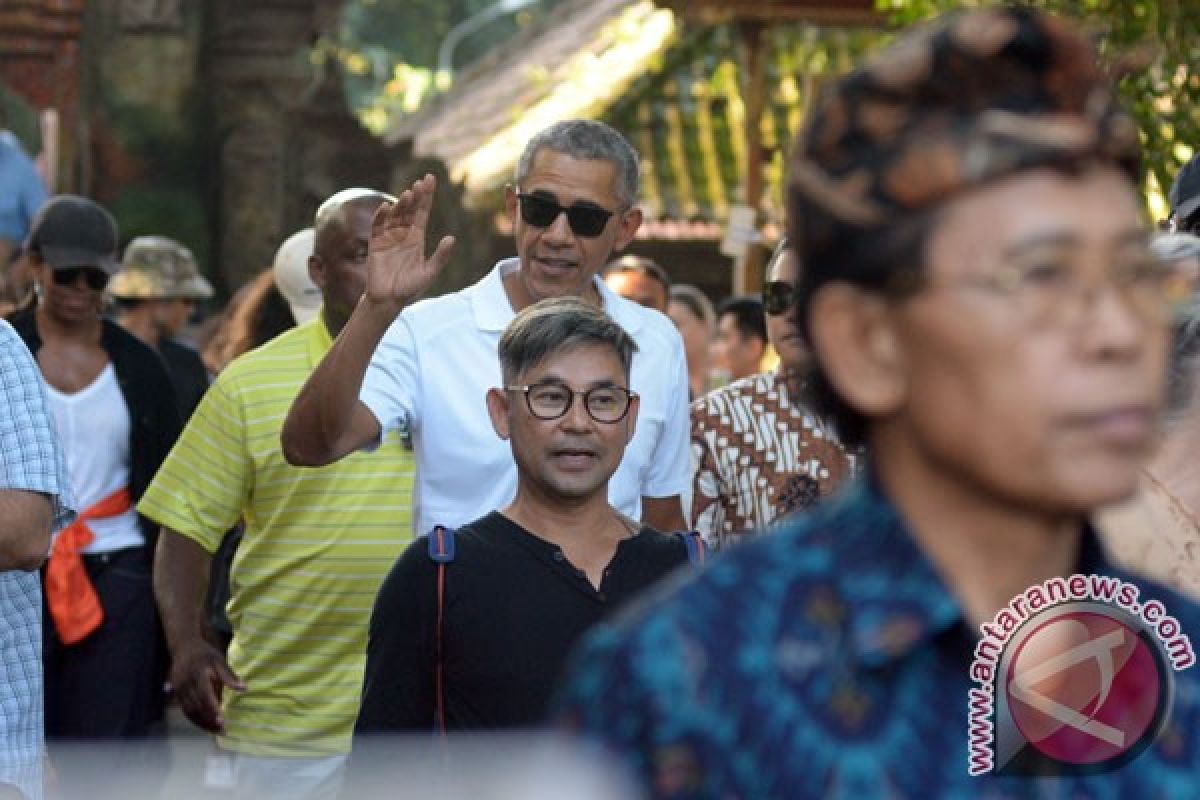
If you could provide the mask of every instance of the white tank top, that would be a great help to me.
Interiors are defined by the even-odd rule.
[[[63,447],[77,508],[81,513],[130,482],[130,413],[117,381],[113,365],[109,363],[92,384],[75,393],[67,394],[47,385],[49,402]],[[136,510],[132,508],[112,518],[88,520],[88,524],[96,539],[81,552],[94,554],[143,545],[144,539],[138,526]]]

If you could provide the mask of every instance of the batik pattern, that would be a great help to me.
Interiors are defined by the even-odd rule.
[[[809,410],[793,402],[787,383],[775,371],[751,376],[714,391],[694,402],[691,409],[692,426],[691,443],[695,472],[693,484],[691,518],[693,528],[703,534],[711,549],[722,549],[748,533],[765,528],[786,515],[811,508],[817,501],[832,494],[852,471],[852,462],[828,426]]]

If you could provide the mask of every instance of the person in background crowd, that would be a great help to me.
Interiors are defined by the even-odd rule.
[[[853,459],[844,451],[831,427],[803,403],[803,385],[810,358],[798,325],[796,304],[799,269],[794,253],[782,241],[767,266],[764,302],[768,335],[780,357],[779,368],[735,381],[696,400],[691,409],[693,454],[696,468],[692,494],[692,528],[703,535],[712,549],[719,550],[793,512],[811,509],[820,499],[829,497],[853,471]]]
[[[19,797],[28,800],[41,800],[43,748],[42,604],[38,568],[44,563],[53,532],[74,519],[69,491],[70,480],[36,363],[23,342],[7,322],[0,321],[0,520],[0,658],[0,760],[0,797]]]
[[[1170,211],[1169,223],[1171,232],[1182,233],[1200,234],[1200,153],[1191,159],[1177,174],[1168,193]]]
[[[634,255],[624,255],[607,265],[603,270],[604,281],[615,293],[642,306],[666,313],[671,285],[670,280],[665,270],[651,259]]]
[[[684,344],[688,373],[689,401],[699,397],[710,389],[710,357],[716,325],[716,315],[713,305],[706,295],[697,287],[685,284],[676,284],[671,287],[667,313],[681,334]]]
[[[217,373],[239,356],[268,342],[297,324],[296,320],[311,321],[319,311],[321,294],[308,273],[308,262],[313,253],[313,228],[305,228],[286,239],[276,251],[273,265],[236,293],[203,355],[209,369]],[[206,604],[211,632],[223,649],[228,647],[233,631],[225,609],[230,597],[229,578],[232,562],[244,531],[240,521],[222,540],[212,559]],[[279,288],[281,284],[301,288],[301,301],[293,307]],[[310,287],[316,289],[318,302],[313,310]]]
[[[1192,293],[1184,299],[1174,322],[1165,435],[1150,463],[1143,468],[1141,489],[1134,499],[1104,512],[1096,522],[1114,559],[1123,566],[1200,598],[1200,527],[1200,475],[1195,458],[1200,441],[1200,293]],[[1179,270],[1186,286],[1195,287],[1200,273],[1200,237],[1190,234],[1167,234],[1157,235],[1151,246],[1156,255]]]
[[[322,305],[322,294],[320,289],[313,281],[307,267],[307,261],[313,252],[315,233],[313,228],[305,228],[289,236],[280,246],[275,257],[272,269],[275,285],[285,300],[297,324],[303,324],[316,317]]]
[[[314,319],[321,306],[321,294],[308,273],[308,260],[313,251],[313,228],[305,228],[290,235],[278,248],[272,264],[236,292],[215,324],[202,347],[202,357],[210,371],[215,374],[236,357],[264,343],[296,325]]]
[[[4,278],[6,300],[14,303],[23,298],[26,278],[24,269],[15,274],[10,267],[27,236],[34,216],[47,199],[47,191],[33,161],[26,153],[14,135],[8,129],[3,109],[0,105],[0,272]]]
[[[1063,20],[1024,7],[954,13],[899,37],[891,47],[824,88],[793,149],[788,196],[788,237],[800,260],[799,317],[813,356],[812,390],[848,445],[868,444],[866,479],[783,529],[733,548],[632,615],[595,627],[574,659],[559,705],[565,722],[624,758],[654,797],[1195,797],[1200,783],[1200,673],[1164,663],[1125,673],[1131,638],[1084,661],[1070,661],[1077,643],[1106,645],[1096,629],[1061,615],[1046,636],[979,651],[981,624],[1012,632],[997,614],[1018,618],[1029,588],[1074,574],[1108,576],[1136,587],[1138,604],[1159,601],[1184,633],[1200,632],[1200,607],[1174,592],[1118,570],[1107,559],[1087,518],[1098,508],[1131,495],[1156,438],[1156,417],[1162,408],[1172,272],[1151,256],[1140,196],[1140,131],[1117,103],[1112,76],[1097,64],[1095,45]],[[987,719],[996,721],[992,768],[971,745],[971,690],[988,697]],[[1175,686],[1160,730],[1151,709],[1158,708],[1167,672]],[[1093,736],[1092,720],[1111,720],[1123,746]],[[1122,664],[1100,678],[1101,653]],[[1038,687],[1026,694],[1005,663]]]
[[[607,486],[635,429],[640,399],[627,388],[636,346],[625,331],[599,309],[574,296],[540,301],[518,313],[499,340],[502,384],[486,392],[487,407],[496,436],[509,445],[519,475],[515,500],[452,532],[454,559],[442,569],[431,559],[430,546],[440,541],[436,532],[411,544],[389,574],[379,593],[372,616],[359,732],[490,730],[535,726],[543,721],[549,696],[571,646],[591,624],[610,614],[657,579],[688,559],[684,542],[639,525],[609,504]]]
[[[208,387],[208,373],[198,353],[177,338],[182,333],[198,302],[213,296],[212,286],[200,273],[194,257],[189,249],[172,239],[161,236],[143,236],[133,239],[126,247],[120,270],[110,282],[108,289],[110,295],[116,299],[118,323],[160,353],[172,379],[182,420],[187,420]]]
[[[158,528],[134,508],[180,431],[179,410],[170,378],[157,352],[102,314],[105,288],[117,267],[117,227],[110,213],[87,198],[62,194],[49,200],[35,217],[26,248],[37,292],[36,304],[15,313],[9,320],[36,358],[47,386],[49,403],[64,450],[80,520],[57,536],[44,577],[49,618],[45,628],[46,734],[49,739],[142,738],[161,731],[165,661],[160,628],[150,585],[151,562]]]
[[[278,437],[286,413],[301,384],[338,335],[362,293],[372,215],[390,196],[368,189],[346,189],[327,199],[317,211],[309,270],[324,299],[319,315],[236,359],[219,374],[140,503],[139,510],[163,526],[153,583],[166,628],[172,661],[171,680],[183,711],[197,726],[217,734],[218,745],[230,754],[236,798],[332,798],[338,794],[361,689],[370,604],[387,570],[412,537],[409,501],[413,478],[412,459],[392,434],[376,449],[321,469],[299,469],[286,464]],[[246,527],[232,568],[228,609],[233,635],[227,656],[205,637],[205,595],[213,555],[228,530],[241,517]]]
[[[236,357],[257,347],[296,325],[296,316],[278,287],[274,268],[266,268],[234,295],[202,351],[202,358],[212,374],[218,373]],[[303,264],[309,256],[298,256]],[[278,251],[275,264],[279,263]]]
[[[728,298],[716,306],[717,324],[713,348],[714,367],[733,382],[759,373],[768,345],[766,322],[762,302],[755,297],[744,296]]]
[[[637,153],[619,132],[596,120],[569,120],[556,123],[531,138],[518,162],[514,185],[506,190],[506,208],[513,220],[517,258],[502,261],[477,284],[443,297],[414,302],[446,262],[454,239],[445,236],[427,261],[425,235],[435,184],[431,174],[416,182],[378,219],[372,239],[367,291],[343,333],[298,396],[283,432],[284,453],[293,464],[322,465],[377,442],[381,434],[399,427],[410,431],[418,463],[418,530],[461,525],[510,501],[516,489],[516,470],[509,450],[496,438],[479,400],[499,378],[494,352],[501,333],[516,312],[545,297],[580,295],[610,314],[638,343],[639,355],[633,366],[632,385],[641,398],[639,426],[609,487],[613,504],[629,516],[663,531],[685,528],[681,496],[689,486],[686,405],[686,366],[679,334],[666,318],[614,294],[596,275],[613,254],[631,242],[643,217],[635,205],[639,183]]]

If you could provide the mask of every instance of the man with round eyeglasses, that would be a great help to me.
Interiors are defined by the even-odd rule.
[[[768,338],[781,359],[777,369],[748,376],[698,398],[691,406],[691,444],[695,466],[690,516],[694,529],[703,535],[711,549],[720,550],[795,513],[808,510],[830,495],[853,473],[853,459],[840,444],[831,425],[805,405],[803,394],[809,354],[797,323],[796,286],[800,276],[798,261],[784,238],[767,265],[763,297]]]
[[[512,456],[492,432],[483,398],[499,378],[494,352],[501,333],[517,312],[544,298],[577,296],[608,313],[639,344],[630,383],[640,397],[639,425],[609,486],[610,501],[625,514],[664,531],[686,528],[681,499],[690,482],[687,442],[687,374],[681,338],[668,319],[616,295],[597,276],[612,254],[630,244],[642,220],[637,207],[638,155],[620,133],[600,122],[569,119],[546,128],[529,141],[516,167],[515,184],[506,190],[506,208],[513,221],[517,257],[499,262],[479,283],[446,296],[415,302],[447,261],[454,238],[445,236],[426,259],[425,234],[436,181],[430,175],[416,182],[376,218],[369,259],[367,291],[336,344],[299,394],[283,432],[284,453],[293,464],[324,465],[378,442],[380,434],[400,427],[410,430],[420,472],[415,492],[418,533],[439,525],[458,526],[512,500],[517,483]]]
[[[607,487],[640,420],[640,397],[627,387],[636,345],[624,330],[602,311],[575,297],[542,300],[518,314],[500,338],[501,385],[490,388],[485,399],[494,435],[509,447],[519,475],[514,499],[453,532],[453,558],[441,572],[430,555],[430,537],[421,537],[401,557],[382,586],[372,615],[359,733],[376,733],[438,729],[450,731],[529,727],[541,722],[552,689],[571,646],[586,630],[688,558],[683,541],[641,526],[609,504]]]

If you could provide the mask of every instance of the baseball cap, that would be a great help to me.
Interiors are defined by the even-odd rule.
[[[293,234],[282,243],[276,253],[273,265],[274,282],[286,300],[298,325],[306,323],[314,318],[322,305],[323,297],[320,290],[312,280],[308,270],[308,259],[313,254],[315,235],[314,228],[307,228]]]
[[[1188,218],[1200,208],[1200,154],[1192,158],[1177,174],[1168,193],[1168,200],[1172,214],[1178,221]]]
[[[82,196],[63,194],[54,197],[47,201],[34,217],[26,244],[26,249],[34,251],[53,269],[63,269],[75,267],[97,267],[112,275],[118,268],[116,255],[118,247],[117,225],[112,215],[93,201]]]
[[[143,236],[134,238],[126,247],[121,269],[109,284],[109,291],[115,297],[127,299],[157,298],[202,300],[213,296],[213,287],[200,273],[195,257],[187,247],[170,238],[162,236]]]

